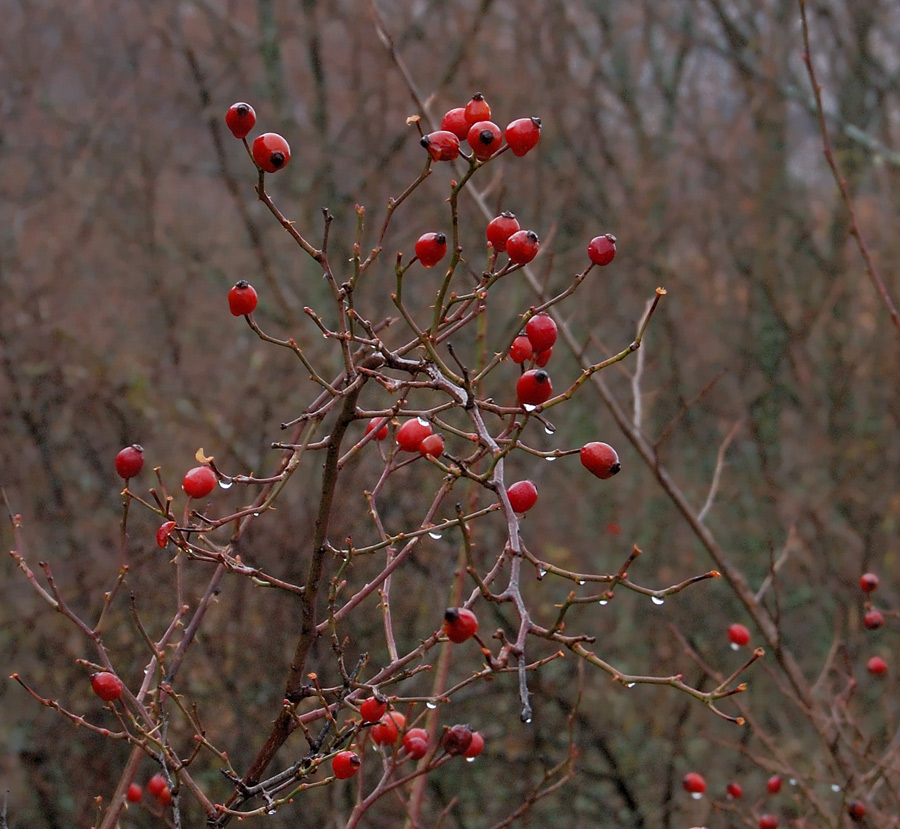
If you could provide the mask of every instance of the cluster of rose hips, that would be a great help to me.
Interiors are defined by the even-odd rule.
[[[859,584],[861,590],[866,597],[866,611],[863,617],[863,625],[870,630],[876,630],[882,627],[884,623],[884,616],[877,608],[873,607],[868,597],[876,590],[879,584],[879,578],[875,573],[867,572],[860,577]],[[867,670],[874,676],[880,676],[886,673],[888,666],[886,661],[880,656],[871,656],[867,663]]]
[[[707,787],[706,781],[702,775],[696,772],[689,772],[682,778],[682,785],[685,791],[695,798],[702,797]],[[846,806],[847,814],[854,822],[862,820],[865,816],[867,811],[865,804],[859,800],[848,800]],[[776,816],[768,813],[761,815],[758,820],[758,829],[777,829],[779,822]],[[767,792],[773,796],[778,794],[782,788],[782,778],[776,774],[768,778],[766,785]],[[726,786],[726,793],[729,800],[737,800],[743,798],[743,789],[739,783],[732,781]]]
[[[274,173],[285,167],[290,160],[291,152],[288,143],[279,133],[264,133],[254,139],[250,152],[254,162],[260,170],[269,173]],[[248,103],[239,102],[232,105],[228,110],[225,117],[226,124],[236,138],[241,139],[246,143],[246,137],[256,124],[256,112]]]

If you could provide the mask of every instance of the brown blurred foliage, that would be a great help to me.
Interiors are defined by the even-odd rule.
[[[738,423],[706,523],[730,559],[769,608],[817,695],[829,699],[855,676],[861,713],[845,715],[865,750],[850,780],[823,776],[818,739],[794,707],[773,659],[752,670],[744,703],[760,731],[731,726],[672,689],[639,686],[628,691],[588,671],[577,717],[578,774],[562,793],[533,807],[532,826],[750,826],[748,815],[689,801],[679,786],[684,771],[702,770],[716,799],[732,777],[758,796],[770,771],[787,771],[819,788],[840,827],[843,794],[872,794],[897,807],[897,789],[864,777],[865,759],[886,750],[897,726],[898,617],[875,636],[861,628],[858,577],[866,569],[880,573],[879,606],[898,607],[900,342],[864,272],[822,153],[803,64],[796,2],[656,2],[428,1],[377,4],[432,119],[483,90],[501,122],[532,114],[543,118],[543,139],[528,164],[496,166],[483,186],[490,209],[511,209],[545,241],[536,267],[552,292],[584,266],[587,240],[609,230],[620,240],[616,263],[583,287],[580,301],[563,308],[574,331],[601,356],[626,346],[657,284],[668,290],[639,353],[603,377],[697,511],[707,498],[720,444]],[[252,102],[262,127],[288,136],[295,157],[276,184],[281,209],[315,238],[328,205],[335,263],[349,258],[359,202],[375,215],[419,170],[423,155],[406,117],[418,111],[362,0],[239,3],[28,0],[7,4],[0,33],[0,471],[0,483],[22,520],[32,560],[48,559],[74,608],[97,608],[117,572],[121,499],[111,460],[121,446],[138,441],[165,481],[174,491],[200,445],[229,473],[268,470],[281,423],[295,417],[316,390],[287,354],[266,347],[226,311],[226,289],[241,277],[257,285],[263,328],[298,341],[325,364],[334,357],[302,310],[327,296],[321,276],[254,198],[254,170],[221,119],[233,100]],[[617,444],[625,470],[607,487],[587,486],[573,462],[520,464],[543,493],[524,530],[531,549],[565,567],[614,570],[635,543],[644,551],[631,575],[660,588],[712,567],[699,540],[591,393],[556,413],[554,445],[570,447],[595,438]],[[900,166],[900,13],[889,0],[810,2],[814,52],[833,139],[873,254],[898,297]],[[456,795],[446,826],[485,826],[514,810],[545,768],[564,757],[578,671],[569,657],[534,676],[535,722],[521,725],[513,679],[480,687],[454,704],[453,720],[481,726],[489,740],[484,762],[441,771],[429,778],[430,825]],[[215,631],[199,640],[184,680],[238,769],[246,766],[276,712],[298,617],[290,600],[237,579],[221,591]],[[4,681],[0,757],[11,827],[88,826],[97,796],[110,797],[127,749],[76,730]],[[674,631],[726,676],[741,663],[727,648],[725,629],[746,616],[725,583],[706,582],[657,606],[632,593],[578,612],[578,624],[599,634],[598,652],[624,670],[705,680]],[[1,668],[95,720],[103,715],[75,658],[88,656],[83,642],[30,593],[12,560],[5,561],[0,606]],[[301,581],[319,469],[311,463],[243,541],[248,560]],[[394,623],[412,642],[434,630],[447,603],[458,538],[431,542]],[[129,520],[132,554],[129,586],[147,617],[172,610],[151,516],[136,510]],[[447,176],[443,170],[392,228],[384,247],[404,251],[440,217]],[[365,513],[362,490],[378,466],[362,458],[342,485],[337,538]],[[349,808],[350,788],[332,787],[311,802],[303,825],[335,825]],[[107,637],[122,665],[140,671],[142,647],[126,617]],[[462,230],[473,268],[480,268],[484,218],[468,208]],[[419,513],[417,471],[409,469],[409,488],[389,506],[401,517]],[[533,599],[549,620],[571,586],[546,583]],[[368,283],[366,301],[389,314],[390,256],[382,285]],[[377,661],[380,617],[355,620]],[[878,652],[892,665],[887,679],[871,680],[864,661]],[[509,291],[508,320],[535,300],[523,286]],[[788,790],[778,805],[786,819],[806,812]],[[131,809],[122,826],[159,825],[150,815]],[[227,793],[227,784],[211,766],[203,783]],[[368,825],[397,820],[383,801]],[[298,825],[288,812],[269,825]]]

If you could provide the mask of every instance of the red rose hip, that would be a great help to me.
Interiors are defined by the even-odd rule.
[[[502,134],[499,127],[494,122],[483,120],[475,123],[471,126],[467,135],[467,140],[476,158],[483,161],[491,157],[502,145]]]
[[[217,481],[217,476],[209,466],[199,466],[188,471],[183,478],[182,488],[187,495],[192,498],[203,498],[210,494],[215,488]]]
[[[879,582],[879,577],[873,573],[866,573],[861,576],[859,583],[860,589],[866,594],[870,593],[877,589]]]
[[[521,364],[532,358],[533,352],[533,348],[530,341],[527,336],[521,335],[514,339],[509,351],[509,355],[512,361],[517,364]]]
[[[621,467],[617,453],[612,447],[605,443],[599,442],[591,442],[583,446],[580,451],[580,458],[582,465],[598,478],[605,479],[610,478],[619,472]]]
[[[519,379],[516,388],[519,405],[535,407],[547,401],[552,395],[552,384],[546,371],[542,369],[533,369],[523,373]]]
[[[137,444],[133,444],[119,451],[115,458],[115,466],[117,474],[124,479],[127,480],[139,474],[143,466],[144,461],[143,454],[143,448]]]
[[[535,258],[540,248],[540,242],[539,238],[535,232],[528,230],[520,230],[510,236],[506,244],[506,250],[510,260],[515,264],[522,265],[527,264]]]
[[[357,754],[352,751],[346,750],[340,752],[333,757],[332,762],[332,771],[337,779],[348,779],[354,776],[359,770],[361,765],[361,761]]]
[[[274,173],[285,167],[290,160],[291,152],[287,141],[280,135],[276,133],[264,133],[256,138],[252,145],[252,156],[257,166],[265,172]]]
[[[433,267],[444,257],[447,251],[447,238],[444,233],[436,232],[430,232],[421,235],[415,244],[415,253],[422,265],[427,268]]]
[[[556,323],[548,314],[540,313],[529,319],[524,329],[535,353],[543,352],[553,347],[557,339],[558,331]]]
[[[486,237],[495,250],[499,252],[507,251],[507,241],[512,235],[520,230],[519,224],[514,214],[508,211],[505,211],[490,221],[486,228]]]
[[[750,633],[747,627],[741,624],[735,623],[728,627],[728,637],[734,648],[745,646],[750,642]]]
[[[396,440],[398,447],[401,451],[412,452],[419,452],[422,441],[433,433],[431,425],[427,421],[422,418],[414,418],[404,422],[397,431]]]
[[[540,138],[541,119],[536,117],[516,119],[505,128],[505,139],[514,155],[519,157],[523,156],[536,146]]]
[[[448,111],[443,117],[441,123],[441,130],[451,132],[460,140],[465,140],[471,125],[466,116],[466,107],[456,107]]]
[[[422,146],[426,148],[433,161],[453,161],[459,156],[460,148],[460,139],[452,132],[445,130],[439,130],[424,136],[420,142]]]
[[[616,248],[616,238],[611,234],[606,234],[592,239],[588,246],[588,254],[591,261],[597,265],[602,266],[608,265],[615,258]]]
[[[106,702],[110,702],[120,698],[124,688],[123,682],[111,672],[100,672],[95,674],[91,678],[91,683],[94,693],[102,700]]]
[[[256,308],[258,299],[256,291],[251,284],[244,279],[240,280],[229,290],[228,297],[229,308],[232,315],[237,316],[243,316],[252,313]]]
[[[478,626],[477,618],[471,610],[461,607],[452,607],[445,611],[442,630],[451,642],[458,644],[468,640],[477,632]]]
[[[684,790],[694,795],[702,795],[706,789],[706,782],[701,774],[694,772],[688,772],[683,778],[682,783]]]
[[[535,505],[538,498],[538,491],[534,483],[529,480],[523,480],[510,485],[507,491],[510,503],[514,512],[519,513],[525,513]]]
[[[253,107],[243,102],[239,102],[232,105],[227,111],[225,117],[226,124],[231,131],[235,138],[242,139],[246,137],[255,125],[256,121],[256,115]]]

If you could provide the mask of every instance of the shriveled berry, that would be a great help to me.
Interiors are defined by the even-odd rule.
[[[476,158],[483,161],[491,157],[502,146],[502,134],[500,128],[490,120],[482,120],[472,124],[467,135],[467,140]]]
[[[398,739],[401,732],[405,726],[406,720],[405,716],[399,712],[395,711],[389,711],[380,718],[378,723],[371,730],[372,741],[379,745],[387,745],[395,743]]]
[[[443,117],[441,123],[441,130],[450,132],[456,135],[459,140],[464,140],[468,133],[469,128],[473,122],[469,122],[466,116],[466,107],[457,107],[449,110]]]
[[[533,369],[523,373],[516,384],[517,395],[519,404],[523,406],[539,406],[548,400],[552,394],[552,385],[549,375],[542,369]]]
[[[604,266],[609,264],[614,259],[616,251],[616,237],[611,234],[606,234],[592,239],[588,246],[588,255],[592,262],[600,266]]]
[[[365,722],[378,722],[387,711],[387,702],[379,699],[373,696],[366,699],[360,704],[360,714]]]
[[[431,232],[421,235],[415,244],[415,253],[422,265],[427,268],[433,267],[436,264],[444,257],[447,251],[447,238],[445,234],[440,232]]]
[[[407,731],[403,738],[402,743],[404,750],[414,759],[421,759],[428,751],[428,735],[424,728],[412,728]]]
[[[726,788],[727,795],[732,799],[740,799],[743,794],[742,788],[739,783],[735,782],[730,782]]]
[[[429,456],[435,458],[440,458],[444,450],[444,437],[435,433],[424,438],[419,445],[419,452],[424,456]]]
[[[228,300],[230,311],[234,316],[241,316],[249,314],[255,310],[258,301],[257,292],[250,283],[245,280],[241,279],[229,290],[228,296]]]
[[[782,787],[782,778],[778,775],[773,775],[767,780],[766,787],[770,794],[776,794],[780,792]]]
[[[242,139],[246,137],[255,125],[256,121],[256,115],[253,107],[243,102],[239,102],[232,105],[227,111],[225,117],[226,124],[233,134],[235,138]]]
[[[426,148],[433,161],[453,161],[459,156],[460,148],[460,140],[453,132],[446,130],[439,130],[426,135],[421,140],[421,145]]]
[[[252,145],[252,156],[257,166],[265,172],[274,173],[285,167],[290,160],[291,152],[287,141],[280,135],[276,133],[264,133],[256,138]]]
[[[881,656],[873,656],[868,660],[867,667],[870,674],[877,676],[883,675],[887,670],[887,663]]]
[[[868,594],[876,590],[879,584],[879,577],[873,573],[866,573],[861,576],[859,583],[860,588],[863,592]]]
[[[508,211],[504,211],[498,216],[492,219],[488,224],[486,228],[486,237],[495,250],[500,252],[506,251],[508,238],[520,230],[519,223],[513,213]]]
[[[491,109],[483,94],[478,91],[467,104],[464,110],[466,119],[469,125],[471,125],[479,121],[489,120],[491,116]]]
[[[366,435],[370,434],[375,428],[377,423],[382,422],[373,438],[373,439],[379,441],[386,439],[388,435],[388,429],[387,420],[376,418],[369,421],[366,426],[365,431]]]
[[[590,442],[582,447],[580,451],[580,458],[582,465],[598,478],[607,479],[618,473],[621,467],[617,453],[612,447],[605,443],[599,442]]]
[[[688,792],[692,794],[701,794],[705,792],[706,788],[706,782],[702,775],[696,772],[690,772],[684,775],[682,782],[683,788]]]
[[[880,628],[884,623],[884,618],[881,612],[873,608],[864,615],[863,621],[866,628],[872,630]]]
[[[147,792],[157,799],[162,792],[168,788],[166,777],[162,774],[158,773],[150,778],[146,785]]]
[[[768,814],[764,814],[759,819],[758,823],[759,829],[777,829],[779,824],[778,820],[774,815]]]
[[[504,135],[506,141],[514,155],[522,157],[536,146],[540,138],[541,119],[536,117],[530,117],[514,120],[506,127]]]
[[[850,800],[847,804],[847,812],[850,818],[855,822],[862,820],[865,816],[867,812],[865,804],[859,800]]]
[[[136,803],[141,801],[143,793],[142,787],[136,783],[131,783],[126,794],[126,799],[130,802]]]
[[[465,754],[471,744],[473,733],[470,727],[464,724],[458,724],[445,729],[441,743],[442,747],[446,753],[452,756],[457,756]]]
[[[548,314],[540,313],[530,318],[527,323],[525,329],[526,335],[531,343],[535,352],[542,352],[552,347],[556,342],[558,331],[556,323]]]
[[[406,421],[398,428],[396,436],[396,440],[398,447],[401,451],[412,452],[418,452],[422,441],[433,433],[431,425],[424,418],[418,417]]]
[[[534,231],[528,230],[520,230],[510,236],[508,240],[506,249],[510,260],[515,264],[522,265],[527,264],[535,258],[540,248],[540,241],[538,236]]]
[[[528,337],[524,335],[520,335],[514,339],[509,351],[509,355],[512,361],[518,364],[521,364],[532,357],[533,352],[533,348]]]
[[[209,466],[199,466],[188,471],[183,478],[182,488],[187,495],[192,498],[203,498],[210,494],[214,489],[217,483],[217,476]]]
[[[124,684],[115,674],[108,672],[97,672],[91,678],[91,683],[94,693],[102,700],[106,702],[113,701],[120,698],[124,688]]]
[[[728,627],[728,637],[732,644],[742,647],[747,645],[750,641],[751,636],[747,627],[738,623],[734,623]]]
[[[507,490],[509,500],[514,512],[519,513],[525,513],[535,505],[538,498],[538,490],[534,483],[530,480],[523,480],[510,485]]]
[[[338,753],[332,758],[332,771],[337,779],[348,779],[354,776],[359,770],[361,765],[361,761],[358,755],[354,751],[346,750]]]
[[[485,743],[484,736],[479,731],[474,731],[472,734],[472,738],[469,747],[464,752],[463,756],[468,759],[473,759],[481,754],[484,748]]]
[[[478,622],[474,613],[469,609],[462,607],[452,607],[445,611],[442,630],[451,642],[458,644],[468,640],[477,632]]]
[[[116,470],[119,476],[127,480],[139,474],[142,469],[144,461],[143,452],[143,448],[137,444],[133,444],[124,448],[117,453],[114,461]]]
[[[158,529],[156,535],[156,540],[157,544],[160,548],[164,548],[167,546],[169,538],[173,530],[176,525],[176,521],[165,521]]]

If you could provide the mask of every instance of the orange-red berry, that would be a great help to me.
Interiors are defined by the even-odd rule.
[[[682,782],[683,788],[688,792],[692,794],[701,794],[705,792],[706,788],[706,782],[702,775],[696,772],[690,772],[684,775]]]
[[[468,133],[469,128],[471,124],[466,117],[466,107],[456,107],[448,111],[443,117],[441,123],[441,130],[450,132],[456,135],[459,140],[464,140]]]
[[[445,234],[440,232],[428,232],[419,237],[415,244],[415,253],[422,265],[427,268],[433,267],[444,257],[447,251],[447,238]]]
[[[428,748],[428,735],[424,728],[412,728],[407,731],[403,738],[402,743],[403,747],[410,756],[414,759],[420,759],[427,754]]]
[[[478,91],[467,104],[464,110],[465,116],[467,121],[470,126],[475,123],[481,121],[489,120],[491,116],[491,109],[483,94]]]
[[[873,608],[864,615],[863,621],[866,628],[872,630],[880,628],[884,623],[884,618],[882,614],[879,610]]]
[[[469,747],[464,752],[464,757],[468,759],[473,759],[481,754],[484,748],[485,742],[484,737],[479,731],[474,731],[472,734],[472,738]]]
[[[505,251],[507,247],[507,241],[512,235],[520,230],[519,224],[514,214],[508,211],[504,211],[498,216],[492,219],[488,224],[486,228],[486,237],[495,250],[499,252]]]
[[[528,337],[524,335],[520,335],[514,339],[509,351],[509,355],[512,361],[518,364],[521,364],[532,357],[533,353],[533,348]]]
[[[217,481],[216,475],[210,467],[206,466],[199,466],[188,471],[183,478],[182,488],[187,495],[192,498],[203,498],[210,494],[215,488]]]
[[[525,513],[535,505],[538,498],[538,492],[537,488],[533,482],[529,480],[521,480],[509,486],[507,492],[513,511],[517,513]]]
[[[782,783],[782,778],[778,775],[773,775],[767,780],[766,787],[770,794],[776,794],[781,791]]]
[[[555,344],[558,334],[557,324],[548,314],[540,313],[527,320],[525,332],[535,352],[542,352],[551,348]]]
[[[274,173],[285,167],[290,160],[291,152],[287,141],[280,135],[276,133],[264,133],[256,138],[252,145],[252,156],[257,166],[265,172]]]
[[[875,574],[870,572],[862,575],[859,582],[860,588],[864,593],[870,593],[877,589],[879,582],[879,577]]]
[[[229,290],[228,297],[229,308],[232,315],[237,316],[243,316],[251,313],[255,310],[258,301],[257,292],[250,283],[245,280],[241,279]]]
[[[588,246],[588,254],[591,261],[600,266],[604,266],[609,264],[614,259],[616,251],[616,237],[611,234],[606,234],[592,239]]]
[[[502,134],[500,128],[490,120],[482,120],[472,124],[467,135],[467,140],[476,158],[483,161],[491,157],[502,146]]]
[[[462,607],[452,607],[445,611],[442,630],[451,642],[458,644],[468,640],[477,632],[478,622],[474,613],[469,609]]]
[[[539,238],[535,232],[530,230],[519,230],[509,237],[506,244],[506,250],[511,262],[515,264],[522,265],[527,264],[535,258],[540,248],[540,242]]]
[[[143,448],[137,444],[133,444],[120,450],[116,456],[114,461],[116,470],[119,476],[127,480],[139,474],[143,466],[144,461],[143,452]]]
[[[337,753],[332,760],[332,769],[334,774],[337,779],[348,779],[354,776],[359,771],[361,764],[361,760],[355,752],[348,750]]]
[[[728,627],[728,637],[732,644],[739,646],[746,646],[750,641],[751,636],[748,628],[742,624],[734,623]]]
[[[114,701],[120,698],[124,688],[124,684],[115,674],[108,672],[97,672],[91,678],[92,688],[95,694],[101,699],[106,702]]]
[[[439,130],[424,136],[421,140],[421,145],[426,148],[433,161],[453,161],[459,156],[460,148],[460,140],[453,132],[446,130]]]
[[[422,441],[433,433],[432,427],[427,421],[420,417],[405,421],[399,428],[396,435],[396,440],[398,447],[401,451],[412,452],[419,452]]]
[[[256,122],[256,115],[253,107],[243,102],[239,102],[232,105],[227,111],[225,117],[226,124],[236,138],[241,139],[245,138],[253,128]]]
[[[582,465],[598,478],[607,479],[618,473],[621,467],[617,453],[612,447],[605,443],[599,442],[590,442],[582,447],[580,451],[580,458]]]
[[[373,438],[374,440],[381,441],[387,438],[388,434],[388,425],[386,419],[375,418],[368,422],[365,428],[365,434],[369,435],[375,428],[377,422],[381,421],[381,424]]]
[[[421,455],[436,458],[440,458],[444,450],[444,437],[435,433],[424,438],[419,445],[419,451]]]
[[[523,156],[536,146],[540,138],[541,124],[541,119],[536,117],[528,117],[512,121],[506,128],[504,133],[505,139],[511,150],[516,156]]]
[[[882,676],[887,670],[887,663],[881,656],[873,656],[868,660],[867,667],[869,673],[875,676]]]
[[[382,716],[376,725],[372,727],[371,732],[372,741],[379,745],[386,745],[395,743],[398,739],[401,732],[405,726],[406,720],[405,715],[395,711],[389,711]]]
[[[366,699],[360,704],[360,712],[362,717],[365,722],[378,722],[387,711],[387,702],[379,699],[373,696]]]
[[[156,535],[156,540],[157,544],[160,548],[164,548],[167,546],[169,538],[173,530],[176,525],[176,521],[165,521],[158,529]]]
[[[146,785],[147,792],[157,799],[162,792],[168,788],[166,777],[162,774],[158,773],[150,778]]]
[[[126,794],[126,799],[130,802],[136,803],[141,801],[143,793],[142,787],[136,783],[131,783]]]
[[[533,407],[543,404],[552,396],[552,385],[549,375],[542,369],[533,369],[523,373],[517,383],[517,397],[520,405]]]

